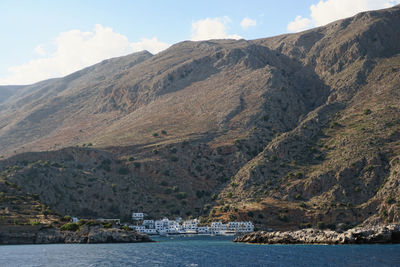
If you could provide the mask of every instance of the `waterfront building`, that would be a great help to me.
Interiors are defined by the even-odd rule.
[[[185,220],[183,223],[183,227],[185,231],[191,230],[194,231],[192,230],[197,230],[197,226],[199,222],[198,219],[195,219],[191,220]]]
[[[143,220],[142,226],[143,225],[147,228],[151,229],[154,228],[154,220]]]
[[[239,232],[250,232],[254,231],[254,225],[250,222],[229,222],[227,225],[227,230],[229,230]]]
[[[202,227],[197,227],[197,233],[200,234],[209,234],[210,232],[210,230],[208,226],[200,226]]]
[[[228,235],[232,235],[238,233],[250,232],[254,231],[254,225],[250,222],[228,222],[226,225],[219,221],[212,222],[210,226],[198,226],[200,220],[196,219],[186,220],[182,221],[182,218],[179,217],[174,220],[169,220],[168,218],[164,218],[160,220],[142,220],[145,214],[141,213],[133,213],[132,217],[137,221],[141,220],[141,223],[136,225],[130,225],[129,227],[136,230],[137,232],[149,234],[162,234],[160,235],[169,234],[205,234]]]

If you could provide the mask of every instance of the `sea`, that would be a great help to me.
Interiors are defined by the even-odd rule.
[[[6,245],[0,246],[0,266],[188,266],[192,267],[199,266],[364,266],[400,266],[400,245],[261,245],[237,243],[232,242],[233,237],[225,236],[172,236],[168,237],[153,237],[154,243],[97,244],[62,244],[40,245]]]

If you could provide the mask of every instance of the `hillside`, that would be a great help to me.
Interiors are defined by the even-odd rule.
[[[37,194],[40,201],[59,214],[83,217],[120,217],[127,220],[133,210],[143,210],[155,217],[166,215],[201,216],[206,219],[251,219],[260,227],[291,229],[308,226],[350,227],[361,223],[400,222],[399,188],[400,176],[400,28],[400,5],[389,9],[367,12],[304,32],[255,40],[216,40],[179,43],[154,56],[145,51],[105,61],[62,78],[49,80],[28,86],[12,88],[1,86],[0,113],[0,142],[2,179],[21,188],[21,194]]]

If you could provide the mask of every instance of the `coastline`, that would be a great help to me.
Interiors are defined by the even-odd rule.
[[[233,242],[237,242],[255,244],[323,244],[328,245],[351,244],[387,244],[400,243],[400,224],[391,224],[389,225],[383,225],[366,227],[354,228],[341,233],[330,230],[322,230],[309,228],[295,231],[286,231],[282,232],[278,231],[272,232],[259,231],[251,233],[235,238]]]
[[[57,228],[41,227],[16,227],[0,230],[0,245],[36,244],[66,244],[70,243],[81,244],[110,243],[128,243],[151,242],[155,242],[146,235],[138,233],[134,231],[129,231],[121,229],[111,228],[106,229],[95,226],[85,226],[77,231],[64,231]]]

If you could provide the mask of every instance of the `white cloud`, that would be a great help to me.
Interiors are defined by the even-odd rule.
[[[287,27],[288,31],[291,32],[298,32],[304,29],[311,28],[313,25],[313,21],[307,18],[302,18],[301,16],[297,16],[294,21],[290,22]]]
[[[192,23],[191,36],[191,40],[196,41],[202,40],[217,39],[241,39],[242,37],[238,35],[234,34],[230,35],[227,34],[227,25],[232,21],[227,16],[222,18],[208,18],[194,22]]]
[[[38,45],[35,50],[41,57],[21,65],[15,66],[9,68],[10,75],[0,79],[0,84],[27,84],[50,78],[63,76],[83,68],[94,64],[108,58],[126,55],[130,53],[145,50],[156,53],[167,48],[170,45],[159,41],[155,36],[151,39],[141,39],[140,42],[129,42],[126,36],[114,32],[112,28],[102,26],[98,24],[94,27],[93,31],[85,32],[78,30],[71,30],[60,34],[54,41],[55,51],[50,53],[45,49],[43,45]]]
[[[386,8],[400,3],[400,0],[329,0],[321,0],[316,4],[310,6],[310,18],[305,18],[301,16],[297,16],[294,21],[290,22],[287,27],[288,32],[297,32],[303,30],[308,29],[315,26],[321,26],[337,20],[352,16],[360,12],[377,9]]]
[[[243,29],[247,29],[247,28],[256,26],[257,24],[256,20],[251,19],[247,17],[243,18],[243,19],[240,24]]]
[[[150,38],[152,39],[143,38],[138,42],[131,43],[130,45],[133,51],[138,51],[147,50],[152,53],[155,54],[169,47],[169,44],[159,41],[157,37]]]
[[[43,46],[44,45],[39,45],[37,46],[36,46],[34,50],[35,50],[36,53],[41,56],[45,56],[47,52],[45,50]]]

